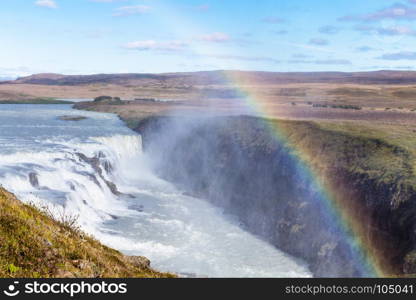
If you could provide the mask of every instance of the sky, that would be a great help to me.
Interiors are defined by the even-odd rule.
[[[88,74],[101,73],[147,73],[180,72],[226,69],[284,72],[305,71],[335,71],[414,70],[416,66],[416,0],[240,0],[0,0],[0,78],[24,76],[36,73]]]

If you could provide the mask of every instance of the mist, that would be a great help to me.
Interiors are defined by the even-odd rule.
[[[307,176],[287,145],[278,141],[265,120],[250,116],[228,116],[203,115],[192,116],[175,113],[168,117],[153,117],[142,121],[136,129],[142,135],[144,151],[152,169],[157,175],[174,184],[191,195],[205,199],[238,219],[240,226],[277,248],[308,262],[315,276],[343,277],[348,276],[367,276],[361,270],[358,261],[354,261],[350,248],[340,233],[340,229],[332,225],[331,219],[320,200],[321,195],[311,178]]]

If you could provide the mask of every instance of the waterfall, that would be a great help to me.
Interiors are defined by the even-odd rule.
[[[139,163],[141,152],[141,137],[137,135],[117,135],[110,137],[93,137],[86,143],[77,143],[73,141],[54,141],[54,148],[39,152],[19,152],[0,156],[0,181],[3,187],[12,192],[22,201],[40,206],[45,206],[59,214],[64,213],[70,215],[78,216],[80,225],[90,231],[96,231],[99,223],[114,218],[115,215],[126,214],[128,210],[118,196],[124,192],[118,189],[127,185],[129,178],[129,166]]]

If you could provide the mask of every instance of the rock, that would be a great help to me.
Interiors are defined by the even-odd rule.
[[[40,187],[39,186],[38,176],[37,173],[33,172],[29,173],[29,180],[32,186],[36,188]]]
[[[79,153],[77,152],[78,157],[85,162],[88,163],[101,178],[106,184],[112,193],[118,196],[123,194],[119,192],[117,186],[113,183],[107,180],[103,175],[102,168],[101,170],[100,163],[100,158],[98,157],[94,157],[90,158],[83,154],[84,153]],[[97,185],[99,185],[98,181],[95,181]]]
[[[97,158],[105,158],[106,156],[104,152],[100,151],[98,151],[98,153],[96,155]]]
[[[108,161],[104,161],[103,164],[102,164],[107,173],[111,173],[113,171],[113,167],[111,163]]]
[[[114,220],[120,219],[119,218],[119,217],[115,215],[109,214],[110,217]]]
[[[67,182],[67,183],[72,191],[75,191],[76,189],[75,185],[71,182]]]
[[[110,190],[114,195],[119,196],[123,193],[119,192],[117,187],[114,183],[104,179],[104,180],[106,184]]]
[[[150,268],[150,265],[151,263],[149,259],[145,257],[141,256],[127,256],[128,261],[134,265],[135,266],[142,269]]]

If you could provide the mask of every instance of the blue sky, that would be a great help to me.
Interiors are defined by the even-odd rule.
[[[47,72],[74,74],[141,72],[170,72],[227,69],[276,71],[363,71],[383,69],[413,70],[416,62],[416,0],[312,0],[157,0],[2,0],[0,12],[0,77],[22,76],[34,73]]]

